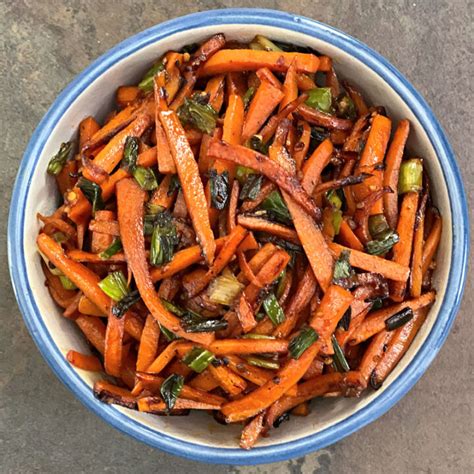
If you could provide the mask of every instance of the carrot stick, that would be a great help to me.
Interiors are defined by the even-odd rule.
[[[354,87],[346,81],[341,81],[344,88],[348,93],[354,104],[357,110],[359,117],[364,115],[368,113],[368,108],[361,93]]]
[[[349,251],[350,255],[350,264],[355,267],[374,273],[381,273],[385,278],[403,282],[407,280],[409,275],[409,268],[398,263],[373,255],[372,255],[331,242],[328,245],[337,258],[343,250]]]
[[[248,108],[243,125],[241,141],[244,143],[257,133],[271,114],[281,101],[284,96],[283,92],[278,88],[274,87],[270,82],[263,81],[258,88]]]
[[[243,449],[251,449],[255,444],[262,433],[264,428],[264,424],[263,423],[265,415],[265,411],[263,411],[256,416],[246,425],[242,431],[240,441],[240,447]]]
[[[198,280],[194,280],[191,285],[187,287],[188,296],[193,297],[200,293],[225,267],[230,261],[235,254],[239,245],[247,234],[247,230],[242,227],[239,224],[229,235],[221,250],[218,254],[212,265],[204,275]]]
[[[181,337],[205,344],[209,344],[214,339],[214,335],[209,333],[192,334],[186,332],[182,329],[178,318],[165,309],[155,291],[146,260],[145,246],[143,230],[143,216],[146,193],[132,179],[124,179],[117,184],[117,199],[119,223],[122,230],[121,234],[122,242],[129,267],[133,273],[136,284],[143,301],[157,321],[160,324]]]
[[[311,135],[311,129],[309,125],[306,121],[298,121],[298,128],[301,128],[302,132],[298,142],[295,144],[294,151],[294,158],[297,170],[301,169],[303,164],[310,145]]]
[[[167,174],[163,179],[160,184],[158,188],[154,191],[152,196],[149,202],[149,205],[158,206],[163,210],[170,209],[174,201],[176,196],[176,192],[170,192],[170,187],[172,180],[172,174]]]
[[[205,91],[209,96],[209,103],[213,108],[217,112],[219,112],[222,106],[224,98],[225,75],[221,74],[213,77],[209,80],[206,86]]]
[[[248,229],[256,231],[260,231],[268,233],[284,239],[285,240],[292,242],[299,245],[299,241],[297,233],[292,229],[283,225],[272,222],[260,217],[248,216],[240,214],[237,218],[238,224]]]
[[[82,295],[79,301],[78,306],[78,311],[83,314],[95,316],[103,316],[103,313],[100,308],[99,308],[86,297]]]
[[[123,317],[119,318],[110,312],[109,315],[106,330],[105,342],[104,365],[106,373],[113,376],[118,377],[122,376],[121,375],[123,340],[124,330],[124,323],[125,319]]]
[[[79,148],[82,150],[84,146],[100,128],[100,127],[96,120],[92,116],[88,116],[80,122],[79,129]]]
[[[117,104],[121,107],[125,107],[136,101],[140,97],[141,93],[141,89],[136,86],[121,86],[117,88],[116,95],[116,100]]]
[[[230,234],[234,230],[237,225],[236,217],[239,198],[240,188],[238,180],[234,180],[231,189],[231,193],[229,201],[227,216],[227,233]]]
[[[233,94],[229,96],[226,114],[224,119],[223,134],[222,139],[231,144],[240,144],[242,140],[241,136],[244,119],[244,105],[241,96],[236,94]]]
[[[144,397],[137,400],[138,411],[152,413],[167,413],[167,406],[163,400],[159,397]],[[220,410],[220,404],[210,403],[203,402],[178,398],[175,403],[174,407],[172,411],[193,409],[196,410]]]
[[[280,111],[285,107],[291,102],[296,99],[298,95],[297,72],[296,68],[296,64],[297,63],[293,62],[288,69],[283,86],[284,97],[280,105]]]
[[[177,346],[181,344],[179,341],[173,341],[156,357],[146,369],[145,372],[152,374],[159,374],[171,361],[175,357],[177,353]]]
[[[349,248],[363,252],[365,248],[348,223],[344,218],[341,222],[338,238],[342,244]]]
[[[90,221],[89,226],[90,231],[108,235],[111,236],[120,236],[120,230],[117,221],[113,221],[107,220],[108,221],[100,220],[94,220],[96,219]]]
[[[225,72],[257,70],[263,67],[268,67],[271,71],[286,72],[294,60],[296,63],[296,68],[298,72],[313,73],[317,71],[319,66],[319,59],[315,56],[311,54],[262,51],[245,49],[226,50],[224,49],[219,51],[215,54],[207,61],[199,72],[199,76],[204,76],[213,75]]]
[[[157,352],[160,335],[160,329],[152,315],[149,314],[146,319],[145,325],[143,330],[138,349],[136,369],[138,371],[145,371],[151,364],[155,360]]]
[[[356,168],[356,175],[367,173],[373,175],[364,181],[364,182],[353,187],[353,192],[357,201],[361,201],[374,191],[381,188],[383,183],[382,175],[382,171],[375,168],[383,162],[384,158],[390,136],[391,128],[391,120],[384,116],[380,115],[376,115],[373,120],[367,140]],[[380,199],[372,208],[371,214],[383,213],[383,203]]]
[[[295,201],[316,219],[320,216],[318,210],[311,199],[301,186],[297,178],[288,173],[280,166],[276,163],[272,161],[266,156],[242,146],[231,145],[221,141],[212,143],[209,149],[209,154],[218,158],[223,159],[249,167],[258,171],[290,194]]]
[[[417,297],[421,296],[423,275],[422,270],[423,245],[424,243],[424,229],[425,213],[428,196],[426,193],[422,199],[418,209],[414,225],[413,248],[410,279],[410,297]]]
[[[394,335],[394,331],[389,331],[383,330],[373,337],[363,356],[358,369],[367,384],[373,371],[382,358],[387,346]]]
[[[288,349],[288,341],[280,339],[221,339],[213,341],[209,346],[210,351],[219,356],[224,356],[230,354],[246,354],[269,353],[285,353]]]
[[[215,366],[211,364],[208,367],[209,372],[218,383],[223,390],[232,396],[239,395],[242,391],[246,389],[247,385],[244,379],[243,379],[234,372],[224,366]]]
[[[93,393],[101,401],[110,404],[117,404],[132,409],[136,409],[137,405],[137,401],[130,391],[124,388],[115,385],[105,380],[99,380],[94,383]]]
[[[205,258],[207,263],[210,264],[214,261],[215,247],[214,236],[211,229],[204,190],[196,161],[187,141],[183,128],[175,112],[171,111],[160,111],[160,119],[168,140],[178,173],[183,193],[190,216]]]
[[[275,246],[271,243],[267,243],[262,247],[257,252],[248,263],[248,266],[253,275],[254,274],[259,271],[262,267],[277,250]],[[244,282],[247,280],[250,281],[245,275],[243,270],[237,277],[239,281]]]
[[[398,218],[398,184],[400,164],[402,160],[406,142],[410,131],[410,122],[405,119],[400,121],[395,132],[387,153],[385,161],[385,166],[383,182],[383,186],[388,186],[395,192],[386,194],[383,196],[384,207],[384,212],[388,223],[392,229],[396,229]]]
[[[354,298],[352,294],[347,290],[338,285],[332,284],[327,289],[316,312],[311,316],[310,325],[319,335],[320,350],[325,354],[329,355],[334,353],[333,347],[331,341],[331,337],[336,328],[337,324],[351,304]]]
[[[100,372],[103,370],[102,365],[99,359],[95,356],[91,355],[87,355],[73,350],[69,350],[66,356],[67,360],[74,366],[80,369],[95,372]]]
[[[271,71],[269,68],[265,67],[258,69],[255,74],[261,82],[265,81],[269,83],[275,87],[281,90],[282,89],[282,85],[281,83]]]
[[[309,75],[301,73],[297,73],[297,84],[299,89],[303,91],[308,91],[317,87],[314,81]]]
[[[208,369],[199,374],[195,377],[189,382],[189,386],[193,388],[208,392],[218,387],[219,385],[214,377],[213,377]]]
[[[352,128],[353,124],[352,120],[337,117],[333,115],[322,112],[317,109],[308,106],[303,104],[299,107],[297,111],[297,115],[312,124],[320,126],[332,130],[332,129],[341,130],[349,130]]]
[[[385,329],[385,322],[389,317],[406,308],[410,308],[415,311],[428,306],[434,302],[436,295],[435,291],[430,291],[417,298],[393,305],[389,307],[378,310],[368,316],[351,336],[350,344],[353,345],[358,344],[366,340],[375,334]]]
[[[394,245],[393,250],[393,255],[392,260],[404,266],[409,266],[411,257],[416,215],[418,207],[419,194],[415,192],[408,192],[404,197],[401,208],[397,228],[397,232],[400,238],[399,242]],[[402,301],[404,297],[406,286],[406,282],[393,282],[390,286],[390,298],[394,301]]]
[[[439,245],[441,236],[442,228],[442,217],[436,212],[433,225],[429,234],[426,239],[425,244],[423,249],[422,264],[422,272],[423,276],[425,276],[430,266],[437,249]]]
[[[97,351],[103,355],[105,351],[105,341],[106,327],[100,318],[87,316],[83,315],[79,315],[75,321],[88,340]]]
[[[92,231],[91,246],[91,251],[97,254],[107,249],[112,243],[114,239],[110,233],[104,233],[97,230]],[[114,212],[106,210],[101,210],[95,212],[95,220],[90,222],[105,222],[112,223],[118,227],[116,220],[116,217]]]
[[[303,187],[310,195],[313,193],[314,189],[319,182],[323,170],[329,162],[333,152],[333,145],[329,139],[325,139],[315,150],[302,167],[303,176],[302,183]]]
[[[275,185],[269,181],[265,181],[262,185],[259,193],[254,200],[247,200],[242,203],[239,210],[243,213],[250,212],[257,208],[275,189]]]

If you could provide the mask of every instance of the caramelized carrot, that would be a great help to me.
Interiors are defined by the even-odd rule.
[[[98,358],[92,355],[87,355],[73,350],[69,350],[66,356],[67,360],[74,366],[80,369],[95,372],[102,372],[102,365]]]
[[[146,371],[147,369],[155,359],[157,353],[160,334],[160,329],[153,316],[149,314],[147,317],[140,341],[137,357],[136,370],[139,371]]]

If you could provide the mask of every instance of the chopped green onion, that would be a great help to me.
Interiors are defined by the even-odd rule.
[[[385,324],[387,331],[392,331],[402,326],[408,322],[413,318],[414,314],[412,309],[408,307],[403,309],[385,320]]]
[[[125,169],[131,173],[135,169],[137,165],[139,146],[139,139],[136,137],[128,136],[125,142],[123,154],[123,157],[121,161],[121,166]]]
[[[378,297],[376,298],[374,298],[372,302],[371,311],[377,310],[382,308],[383,306],[383,302],[382,298]]]
[[[191,311],[187,310],[185,315],[181,319],[181,325],[185,332],[190,333],[213,332],[225,329],[228,327],[228,322],[224,319],[207,319],[203,318],[198,314]]]
[[[366,249],[369,254],[374,255],[382,255],[389,251],[399,240],[399,236],[398,233],[392,230],[387,231],[382,237],[376,240],[369,241],[366,245]]]
[[[236,171],[236,178],[242,186],[245,182],[249,176],[250,175],[258,173],[253,169],[240,165],[238,165]]]
[[[141,297],[138,291],[139,290],[135,290],[130,292],[126,295],[118,302],[112,307],[112,314],[118,318],[123,317],[128,310],[141,299]]]
[[[337,191],[338,190],[331,190],[325,193],[327,194],[325,195],[326,199],[331,206],[339,211],[342,207],[342,203],[343,204],[342,200]]]
[[[61,244],[69,240],[69,237],[67,236],[62,232],[56,232],[53,234],[53,238],[57,243]]]
[[[154,216],[154,228],[152,234],[150,248],[150,256],[149,258],[151,265],[158,266],[168,263],[173,257],[175,247],[178,243],[179,240],[177,234],[176,228],[169,213],[167,212],[163,212]]]
[[[164,65],[161,60],[152,66],[146,73],[141,81],[138,86],[141,90],[145,92],[149,92],[153,90],[154,84],[154,76],[164,69]]]
[[[272,51],[281,52],[282,50],[273,42],[264,36],[262,35],[256,35],[254,39],[253,38],[252,43],[260,45],[263,50],[268,51]]]
[[[210,134],[212,133],[216,126],[217,113],[208,102],[208,95],[196,93],[190,98],[186,98],[183,104],[179,108],[177,112],[180,119],[183,123],[194,127],[205,133]]]
[[[262,51],[264,50],[263,46],[262,46],[258,43],[259,42],[253,41],[249,43],[249,48],[252,50],[257,50]]]
[[[178,336],[169,330],[165,327],[159,324],[160,330],[165,337],[169,342],[171,342],[179,338]]]
[[[290,341],[288,348],[292,358],[295,359],[299,359],[304,352],[318,339],[318,334],[310,326],[301,330],[299,334],[293,337]]]
[[[368,221],[370,236],[371,234],[372,239],[377,240],[384,237],[386,232],[390,231],[390,228],[384,215],[385,214],[377,214],[369,216],[369,221]]]
[[[261,136],[259,135],[253,135],[249,140],[249,146],[251,149],[263,154],[266,155],[268,152],[269,147],[268,144],[264,143]]]
[[[203,372],[207,367],[215,358],[213,354],[209,351],[205,349],[198,347],[194,347],[183,357],[182,362],[197,373]]]
[[[333,209],[332,214],[332,224],[334,232],[334,235],[338,235],[340,231],[340,227],[343,219],[342,211],[341,210]]]
[[[69,290],[75,290],[78,288],[77,287],[67,276],[63,275],[59,275],[59,278],[62,285],[64,289]]]
[[[241,337],[245,339],[262,339],[271,340],[275,339],[275,336],[273,336],[262,334],[252,333],[248,333],[241,336]]]
[[[59,276],[63,274],[58,268],[54,266],[46,256],[38,249],[38,252],[46,265],[46,266],[51,273],[56,276]]]
[[[334,351],[334,359],[336,366],[337,370],[340,372],[346,372],[350,371],[350,367],[345,356],[343,351],[340,346],[335,336],[333,334],[332,339],[332,343]]]
[[[215,169],[211,169],[209,173],[210,190],[211,198],[211,203],[212,207],[219,210],[223,210],[226,206],[228,202],[229,198],[229,175],[228,171],[224,171],[221,175]]]
[[[244,107],[247,108],[253,97],[255,93],[255,88],[253,87],[249,87],[245,93],[243,97],[243,99]]]
[[[184,376],[177,374],[172,374],[165,379],[162,383],[160,387],[160,393],[167,407],[167,411],[172,410],[182,390],[184,383]]]
[[[354,103],[351,98],[347,95],[343,95],[341,99],[340,97],[336,102],[338,116],[345,118],[351,119],[355,119],[357,115],[356,110]]]
[[[138,166],[133,169],[132,174],[134,178],[137,182],[141,188],[147,191],[151,191],[157,188],[158,184],[156,176],[152,168],[147,168],[140,166]]]
[[[169,187],[167,194],[169,196],[173,195],[175,191],[177,191],[180,187],[180,183],[179,178],[177,174],[173,174],[171,178],[170,184]]]
[[[336,261],[334,266],[333,277],[333,281],[337,281],[341,279],[350,278],[354,274],[354,270],[352,268],[350,264],[350,252],[347,250],[343,250]]]
[[[100,210],[104,208],[104,203],[102,197],[102,190],[100,186],[96,183],[89,180],[83,177],[78,180],[77,185],[83,193],[92,206],[92,211],[93,215],[97,210]]]
[[[59,151],[50,159],[47,168],[47,173],[51,175],[57,175],[61,172],[70,156],[73,149],[73,142],[65,142],[60,145]]]
[[[100,253],[99,252],[99,257],[104,260],[106,260],[110,258],[117,253],[122,250],[122,245],[120,237],[116,237],[109,247]]]
[[[265,312],[274,325],[276,326],[280,324],[285,320],[285,316],[284,312],[277,299],[274,293],[270,293],[263,301],[262,304]]]
[[[111,273],[106,277],[98,283],[99,287],[113,300],[117,302],[121,300],[127,295],[129,290],[127,284],[125,277],[121,271],[116,271]]]
[[[278,361],[271,360],[252,356],[248,356],[244,358],[249,364],[254,366],[272,370],[277,370],[281,367]]]
[[[423,163],[421,159],[414,159],[416,158],[402,161],[400,168],[399,175],[398,190],[399,194],[403,194],[409,192],[418,192],[422,190],[423,167]]]
[[[169,301],[162,298],[161,297],[161,301],[164,307],[169,311],[177,316],[181,317],[185,315],[186,311],[180,307]]]
[[[267,211],[268,218],[271,220],[274,220],[286,225],[292,225],[293,222],[291,216],[287,207],[279,191],[274,190],[263,202],[261,208]]]
[[[263,180],[263,176],[259,174],[249,174],[243,185],[239,194],[239,199],[244,200],[255,200],[258,196],[260,192]]]
[[[280,274],[277,280],[277,283],[276,296],[278,299],[282,296],[285,289],[286,283],[287,274],[285,268]]]
[[[211,302],[228,306],[231,306],[234,302],[239,293],[243,290],[244,286],[235,276],[232,272],[222,273],[222,274],[213,280],[209,287],[208,294]]]
[[[331,89],[328,87],[320,87],[308,91],[308,98],[306,101],[306,105],[319,110],[326,113],[332,113],[332,98]]]

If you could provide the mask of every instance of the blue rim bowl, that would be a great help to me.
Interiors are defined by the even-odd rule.
[[[203,462],[230,464],[251,464],[275,462],[300,456],[334,443],[378,418],[406,394],[423,374],[445,341],[460,304],[465,281],[469,244],[469,226],[466,200],[460,175],[452,150],[440,125],[425,101],[407,80],[386,60],[376,52],[350,36],[322,23],[303,17],[276,11],[260,9],[225,9],[198,13],[175,19],[155,26],[124,41],[103,55],[73,80],[57,98],[37,127],[29,143],[20,166],[13,191],[8,227],[9,266],[15,294],[26,324],[41,353],[61,381],[91,410],[113,426],[141,441],[170,453]],[[426,132],[439,160],[447,188],[452,219],[452,254],[445,296],[430,332],[408,365],[386,390],[357,412],[319,432],[287,442],[255,448],[251,451],[205,446],[159,433],[125,416],[123,412],[95,400],[89,387],[70,366],[57,346],[43,321],[27,275],[27,263],[23,246],[25,231],[25,207],[36,165],[47,140],[56,123],[89,83],[108,70],[112,65],[145,47],[176,33],[184,32],[205,26],[226,25],[230,24],[271,26],[314,37],[336,47],[357,59],[383,79],[406,103]]]

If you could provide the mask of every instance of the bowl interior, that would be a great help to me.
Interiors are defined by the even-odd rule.
[[[79,121],[89,114],[101,120],[113,106],[115,90],[119,85],[136,83],[154,60],[169,49],[175,49],[194,42],[199,42],[217,32],[224,32],[229,39],[250,40],[257,32],[274,39],[309,46],[334,58],[336,70],[340,76],[348,78],[360,88],[373,105],[384,105],[394,122],[407,117],[413,126],[407,149],[415,155],[423,157],[431,179],[434,199],[444,219],[443,235],[439,252],[438,268],[435,274],[434,285],[438,291],[438,298],[425,323],[408,352],[383,386],[378,392],[372,392],[358,399],[330,399],[313,402],[316,407],[307,418],[294,417],[285,425],[285,429],[272,431],[271,436],[260,441],[259,446],[268,446],[295,440],[321,431],[356,413],[382,394],[411,361],[431,330],[445,292],[451,260],[452,235],[451,230],[451,212],[445,180],[434,150],[426,133],[408,106],[390,86],[370,68],[337,47],[311,36],[273,26],[255,25],[217,25],[197,28],[177,33],[137,51],[129,57],[111,65],[107,72],[92,80],[87,88],[78,96],[53,129],[36,165],[30,182],[25,211],[23,239],[21,244],[27,264],[27,276],[45,326],[56,346],[64,356],[69,349],[88,352],[88,347],[80,332],[74,324],[62,317],[45,287],[35,243],[35,238],[39,229],[36,213],[48,214],[55,209],[57,201],[53,179],[46,174],[46,168],[49,158],[55,153],[60,143],[75,136]],[[221,426],[206,414],[192,414],[188,417],[159,417],[143,414],[118,407],[112,407],[130,418],[130,423],[137,423],[155,432],[197,444],[223,448],[236,448],[240,426]],[[90,387],[98,376],[84,371],[74,369],[83,383]]]

